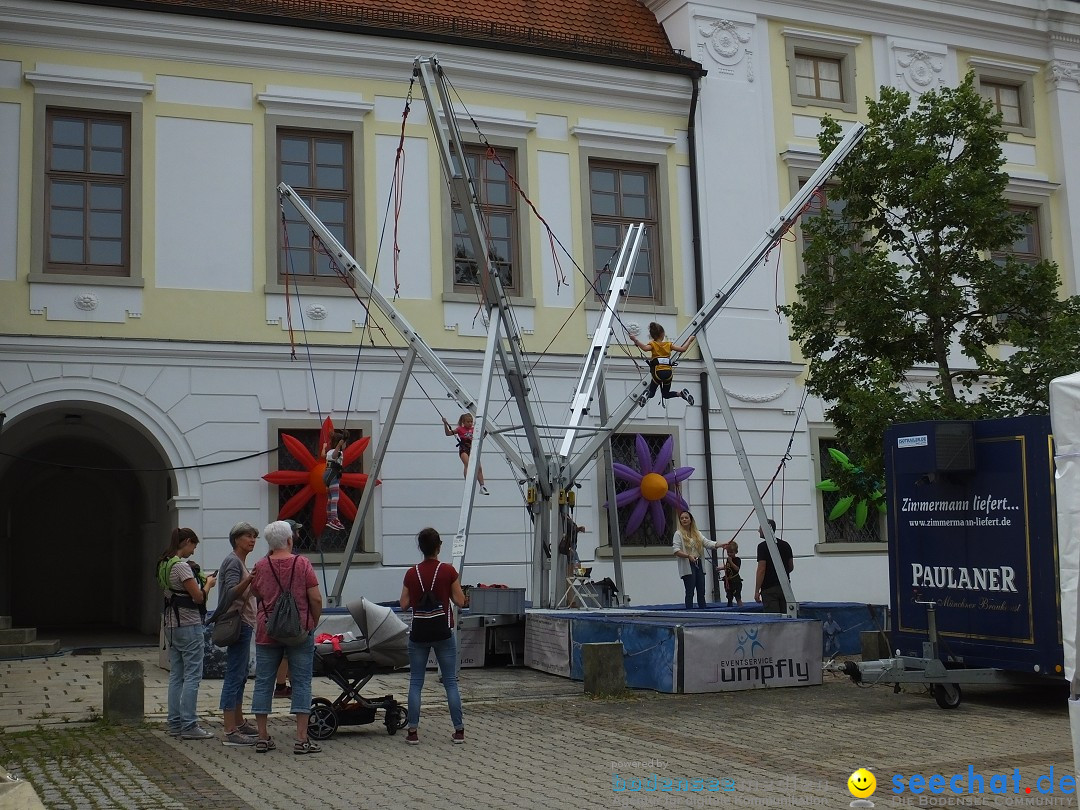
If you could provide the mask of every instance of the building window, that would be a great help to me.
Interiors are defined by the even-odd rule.
[[[1018,85],[1000,82],[982,81],[980,85],[980,94],[991,102],[994,107],[1002,116],[1002,125],[1020,127],[1025,125],[1024,117],[1020,99],[1022,88]]]
[[[1037,264],[1043,260],[1041,242],[1039,208],[1034,206],[1013,205],[1009,207],[1011,213],[1025,216],[1022,232],[1008,249],[991,252],[991,259],[1000,265],[1004,265],[1009,257],[1023,265],[1032,266]],[[1009,313],[1000,313],[995,316],[998,323],[1002,323],[1009,317]],[[1023,306],[1023,302],[1016,302],[1017,307]]]
[[[813,54],[802,54],[796,51],[794,68],[797,94],[802,98],[812,100],[834,102],[842,101],[844,97],[841,71],[842,59],[833,57]]]
[[[1006,257],[1010,256],[1016,260],[1028,265],[1034,265],[1043,260],[1040,235],[1040,229],[1039,208],[1032,206],[1011,205],[1009,209],[1011,213],[1021,215],[1025,217],[1022,233],[1007,250],[992,252],[991,257],[1000,264],[1004,263]]]
[[[277,134],[278,174],[279,180],[291,186],[333,235],[348,250],[352,253],[352,195],[351,134],[280,129]],[[336,282],[339,277],[327,254],[313,241],[309,225],[290,201],[284,200],[284,230],[279,223],[279,281],[284,282],[286,272],[295,280],[306,282]]]
[[[823,543],[884,543],[881,515],[875,507],[871,506],[867,520],[861,528],[855,526],[854,508],[835,520],[829,520],[828,516],[841,498],[850,493],[838,492],[819,492],[819,516],[823,523]],[[830,447],[840,449],[836,438],[818,435],[816,439],[816,465],[817,481],[830,480],[836,470],[836,463],[828,451]]]
[[[633,534],[627,534],[625,528],[634,508],[633,504],[618,508],[618,514],[621,542],[623,546],[647,547],[670,546],[672,536],[677,526],[677,511],[673,506],[664,505],[665,525],[662,529],[654,525],[651,514],[651,510],[647,510],[643,521]],[[612,460],[638,470],[639,462],[635,441],[639,431],[632,434],[616,434],[611,437],[611,448]],[[640,433],[646,440],[652,458],[656,458],[663,444],[671,434],[662,433],[650,434]],[[637,485],[615,477],[616,495]],[[667,472],[674,470],[676,465],[672,462]]]
[[[510,176],[517,176],[515,150],[477,146],[464,146],[465,157],[475,188],[487,230],[489,258],[506,292],[515,295],[520,294],[518,228],[518,194],[511,182]],[[465,217],[458,205],[452,204],[453,237],[453,277],[454,289],[459,292],[470,291],[478,285],[480,270],[466,225]]]
[[[130,276],[130,200],[131,196],[130,115],[49,108],[46,113],[45,214],[45,272],[75,275]]]
[[[855,64],[855,40],[845,37],[811,34],[805,31],[801,37],[794,32],[785,32],[786,59],[789,76],[791,103],[795,106],[814,106],[838,109],[852,113],[856,112]]]
[[[800,218],[800,224],[813,217],[827,215],[834,220],[839,219],[846,205],[846,200],[840,197],[836,186],[825,185],[820,191],[812,197],[806,209]],[[801,226],[797,230],[798,275],[801,279],[805,272],[805,264],[803,255],[808,243]],[[794,182],[801,190],[809,180],[809,176],[794,176]]]
[[[316,498],[307,499],[298,512],[289,517],[302,524],[299,543],[294,547],[297,552],[312,552],[339,553],[344,551],[351,529],[352,523],[339,508],[339,518],[348,531],[324,531],[320,538],[312,530]],[[288,434],[302,443],[316,460],[320,460],[319,428],[283,428],[277,430],[278,448],[277,457],[279,470],[305,471],[305,466],[292,455],[281,440],[282,434]],[[278,486],[275,514],[279,514],[282,507],[309,484]],[[359,503],[363,490],[342,486],[341,493],[348,496],[355,505]],[[344,473],[363,473],[363,456],[354,463],[345,468]],[[363,438],[364,432],[350,424],[349,429],[351,442]],[[361,527],[361,536],[357,545],[357,551],[365,549],[365,527]],[[321,484],[321,478],[316,486]]]
[[[1031,137],[1035,136],[1034,120],[1033,85],[1034,68],[1022,65],[1003,65],[991,60],[973,58],[968,61],[975,73],[975,87],[983,98],[987,99],[1002,117],[1001,127],[1004,131]]]
[[[608,290],[619,249],[630,225],[644,222],[646,230],[635,263],[628,290],[628,298],[649,302],[662,303],[658,209],[656,193],[656,171],[654,166],[603,161],[589,161],[589,185],[594,276],[597,297],[603,298]]]

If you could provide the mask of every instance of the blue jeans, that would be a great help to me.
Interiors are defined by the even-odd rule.
[[[203,672],[204,644],[204,625],[198,624],[165,630],[170,653],[170,667],[167,722],[170,731],[186,731],[198,725],[197,710],[198,691]]]
[[[693,609],[693,596],[696,589],[698,607],[702,609],[706,608],[705,591],[705,577],[703,567],[700,562],[697,565],[690,563],[691,573],[682,577],[685,590],[685,609]]]
[[[287,658],[289,665],[289,676],[292,689],[291,714],[309,714],[311,706],[311,688],[314,648],[314,632],[309,631],[305,642],[294,646],[287,646],[276,644],[256,644],[256,676],[252,704],[252,713],[258,715],[270,715],[277,670],[283,658]]]
[[[461,699],[458,686],[457,657],[457,644],[455,634],[447,639],[434,642],[424,642],[416,643],[410,640],[408,644],[408,650],[410,665],[410,683],[408,699],[408,728],[415,729],[419,725],[422,689],[425,679],[427,662],[430,650],[434,649],[447,699],[452,722],[455,730],[464,729]]]
[[[240,637],[237,642],[227,647],[227,654],[219,707],[222,711],[238,709],[242,707],[246,681],[249,673],[251,638],[255,629],[248,625],[241,622],[241,630]]]

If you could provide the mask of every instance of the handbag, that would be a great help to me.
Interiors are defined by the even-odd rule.
[[[216,613],[212,620],[214,625],[212,632],[212,642],[219,647],[227,647],[236,643],[241,639],[242,623],[241,610],[230,607],[219,619]]]

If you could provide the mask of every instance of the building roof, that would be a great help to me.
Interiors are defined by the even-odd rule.
[[[639,0],[80,0],[94,4],[257,21],[272,24],[298,25],[381,36],[459,43],[502,50],[513,50],[556,57],[614,63],[647,69],[696,74],[704,73],[698,64],[673,48],[663,27]]]

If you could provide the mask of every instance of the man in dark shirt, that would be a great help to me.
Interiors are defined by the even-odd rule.
[[[762,602],[764,613],[784,613],[786,609],[786,600],[766,542],[763,538],[757,547],[757,567],[754,600]],[[768,519],[768,523],[772,527],[781,559],[789,576],[794,568],[793,553],[790,545],[775,534],[776,525],[774,519]],[[759,537],[764,538],[763,530],[759,527]]]

